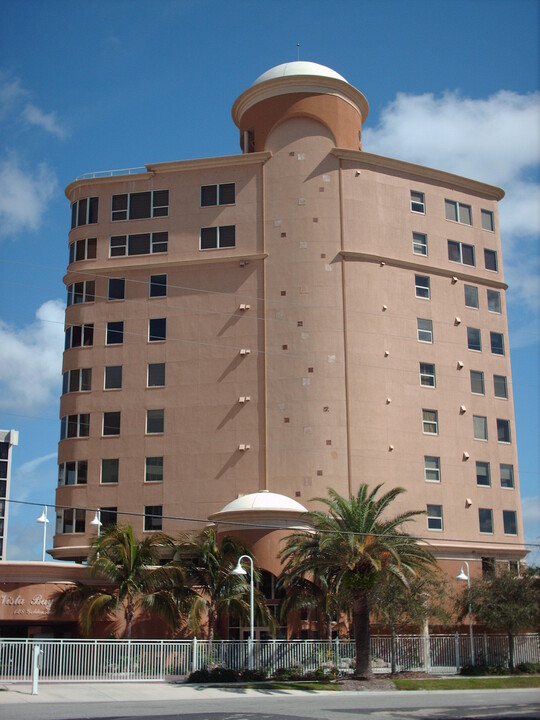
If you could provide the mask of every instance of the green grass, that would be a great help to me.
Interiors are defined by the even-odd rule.
[[[489,677],[485,678],[471,677],[468,678],[464,677],[445,679],[428,678],[424,679],[394,679],[397,690],[468,690],[491,689],[534,688],[540,688],[540,676],[522,676],[508,677]]]

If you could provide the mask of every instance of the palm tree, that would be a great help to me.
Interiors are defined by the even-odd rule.
[[[290,611],[307,610],[316,610],[323,620],[328,640],[332,640],[332,619],[341,611],[346,611],[345,604],[333,585],[332,578],[323,574],[319,574],[315,577],[308,577],[296,574],[292,562],[290,567],[285,568],[278,580],[278,586],[284,590],[285,596],[280,605],[280,619],[286,622]]]
[[[196,535],[185,535],[181,537],[177,549],[194,595],[188,611],[188,625],[195,636],[203,634],[203,626],[206,622],[208,639],[213,640],[218,629],[218,620],[221,614],[229,614],[239,618],[249,618],[249,586],[244,577],[232,573],[240,556],[248,553],[246,547],[232,537],[226,535],[218,541],[216,529],[209,526]],[[255,609],[263,625],[273,626],[273,619],[267,607],[262,593],[256,590],[254,594]],[[260,580],[260,574],[255,566],[254,571],[254,581]]]
[[[182,604],[189,592],[185,589],[184,574],[179,563],[171,561],[160,567],[159,562],[164,551],[174,552],[174,541],[163,533],[154,533],[139,541],[134,538],[131,526],[118,526],[114,525],[104,531],[93,543],[88,559],[88,565],[91,577],[97,579],[102,585],[79,583],[59,593],[53,603],[53,612],[57,617],[66,611],[75,610],[79,613],[79,623],[82,633],[88,637],[96,621],[121,616],[125,624],[123,636],[130,639],[136,613],[142,610],[160,616],[173,631],[180,625]]]
[[[315,498],[327,506],[327,511],[311,511],[304,516],[314,531],[298,531],[285,538],[286,544],[280,554],[287,573],[294,573],[300,577],[327,577],[337,593],[349,598],[352,613],[356,652],[355,677],[371,678],[369,604],[369,594],[381,572],[391,574],[397,582],[405,585],[420,572],[435,565],[435,559],[416,539],[402,529],[403,525],[423,513],[412,511],[402,513],[393,518],[383,518],[394,499],[404,492],[404,488],[395,488],[377,497],[381,484],[370,491],[367,484],[361,484],[356,495],[345,498],[332,489],[328,489],[329,498]]]

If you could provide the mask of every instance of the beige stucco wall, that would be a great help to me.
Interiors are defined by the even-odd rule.
[[[264,149],[251,155],[149,166],[147,174],[75,182],[67,190],[69,199],[100,196],[99,224],[72,229],[69,240],[98,236],[97,259],[72,264],[64,281],[96,277],[96,302],[67,308],[66,323],[95,322],[94,347],[66,351],[63,368],[93,367],[92,392],[63,395],[60,415],[91,412],[90,438],[61,441],[58,460],[88,459],[88,486],[58,488],[57,504],[94,508],[116,506],[140,533],[144,505],[163,505],[165,531],[172,534],[201,527],[204,520],[238,495],[266,489],[296,498],[308,507],[331,486],[344,495],[363,482],[403,486],[408,490],[395,509],[425,509],[426,503],[443,504],[444,532],[427,531],[424,517],[414,527],[451,563],[485,554],[516,558],[524,555],[506,313],[497,209],[498,189],[439,172],[351,150],[338,150],[326,119],[327,106],[322,98],[319,123],[311,99],[309,117],[288,117],[268,128]],[[111,194],[169,188],[169,217],[112,223],[109,219]],[[108,259],[110,235],[168,230],[170,250],[167,254]],[[199,251],[199,228],[219,224],[236,224],[236,247],[228,250]],[[236,182],[235,206],[200,208],[200,185]],[[55,555],[79,558],[93,536],[87,512],[87,533],[55,535]],[[477,267],[448,262],[447,239],[475,245]],[[472,205],[473,227],[445,220],[444,198]],[[165,408],[165,435],[144,436],[145,409]],[[165,482],[144,483],[144,457],[164,455]],[[146,389],[146,367],[149,362],[167,362],[167,387]],[[100,460],[120,457],[120,484],[100,486]],[[122,411],[121,436],[101,437],[101,412]],[[167,342],[147,343],[147,318],[167,316]],[[103,392],[103,367],[123,364],[123,390]],[[168,273],[168,297],[148,299],[148,275],[155,272]],[[105,285],[109,276],[126,277],[126,301],[107,302]],[[123,346],[105,347],[105,324],[112,320],[125,320]],[[442,478],[440,485],[424,481],[424,455],[441,456]],[[440,433],[436,438],[422,434],[422,408],[438,409]],[[416,318],[432,318],[435,341],[431,346],[417,341]],[[478,532],[478,507],[492,507],[495,526],[493,536]],[[437,388],[420,387],[419,362],[436,363]],[[499,488],[498,463],[514,464],[516,487],[512,490]],[[489,441],[473,440],[472,414],[488,415]],[[491,462],[492,486],[476,487],[475,460]],[[431,277],[431,301],[415,298],[414,273]],[[483,353],[467,350],[466,326],[482,327]],[[475,396],[470,392],[469,369],[485,372],[486,396]],[[492,374],[508,376],[509,400],[493,398]],[[501,510],[517,511],[518,536],[504,536]],[[502,358],[489,352],[489,330],[504,333],[506,353]],[[465,308],[463,283],[479,286],[480,310]],[[495,418],[511,420],[512,444],[496,441]],[[487,312],[486,289],[498,289],[503,296],[501,315]],[[412,253],[412,231],[428,234],[427,258]],[[425,192],[426,215],[410,212],[410,190]],[[483,247],[498,251],[499,273],[483,270]],[[494,211],[495,233],[481,230],[480,209]],[[274,558],[258,559],[268,568],[275,566]],[[250,396],[249,403],[238,404],[239,396]],[[250,444],[249,451],[238,451],[238,444]]]

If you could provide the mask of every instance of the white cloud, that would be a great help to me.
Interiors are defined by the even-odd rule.
[[[56,484],[57,460],[57,452],[51,452],[46,455],[35,458],[25,463],[13,472],[11,486],[11,499],[21,501],[30,499],[34,502],[43,503],[49,503],[48,510],[47,547],[51,546],[55,518],[54,513],[54,492]],[[36,560],[41,558],[43,530],[43,526],[34,522],[41,513],[42,507],[16,502],[9,502],[7,547],[7,557],[11,560]]]
[[[12,155],[5,159],[0,159],[0,236],[13,235],[25,230],[35,230],[39,228],[48,203],[55,191],[57,186],[56,174],[44,163],[40,164],[35,172],[22,168],[16,156]]]
[[[30,125],[39,127],[49,133],[61,137],[65,136],[65,131],[58,121],[54,111],[47,113],[30,101],[31,93],[23,87],[19,78],[10,76],[7,72],[0,69],[0,120],[9,119],[13,122],[17,122],[21,118]]]
[[[44,473],[47,474],[43,467],[45,465],[49,465],[50,474],[53,479],[55,477],[57,453],[52,452],[42,456],[38,457],[26,462],[22,465],[14,472],[11,483],[11,499],[22,501],[26,500],[31,496],[33,502],[45,502],[51,498],[47,497],[47,493],[42,494],[44,487]],[[22,510],[26,508],[24,504],[14,503],[10,506],[10,518],[17,517]],[[31,513],[41,514],[32,509]]]
[[[524,522],[538,523],[540,526],[540,496],[531,496],[533,497],[522,498],[522,514]],[[538,530],[540,536],[540,527]],[[540,543],[540,537],[538,538]]]
[[[455,92],[447,92],[439,97],[429,94],[415,96],[401,93],[382,111],[379,124],[373,128],[366,128],[363,133],[363,147],[365,151],[385,155],[444,170],[502,187],[507,195],[499,204],[505,267],[508,275],[520,279],[509,295],[509,302],[526,303],[529,310],[537,310],[540,302],[540,278],[538,258],[538,236],[540,232],[540,183],[537,178],[540,161],[540,92],[524,95],[507,91],[501,91],[485,99],[466,98]]]
[[[61,363],[63,344],[64,303],[59,300],[52,300],[45,303],[37,309],[35,322],[21,330],[11,327],[0,319],[0,409],[22,413],[32,413],[51,402],[57,402],[61,375]]]
[[[377,128],[366,128],[363,134],[363,148],[367,151],[381,154],[390,153],[396,157],[442,169],[493,184],[506,185],[520,176],[523,171],[540,163],[540,93],[524,95],[506,91],[501,91],[486,99],[464,98],[456,92],[447,92],[437,99],[431,94],[413,96],[400,93],[383,111]]]
[[[25,107],[22,113],[23,117],[32,125],[35,125],[59,137],[63,137],[65,133],[64,129],[59,125],[54,112],[46,113],[32,103],[28,103]]]
[[[25,98],[28,94],[22,87],[19,78],[10,78],[5,72],[0,69],[0,120],[2,120],[10,115],[18,103]]]

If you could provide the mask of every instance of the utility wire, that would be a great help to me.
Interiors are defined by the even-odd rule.
[[[126,511],[116,511],[116,515],[124,515],[130,517],[138,517],[142,518],[149,517],[208,525],[209,520],[187,516],[167,515],[159,515]],[[88,512],[104,511],[104,508],[96,508],[44,503],[40,502],[6,499],[6,502],[29,506],[41,507],[45,506],[60,509],[81,510]],[[220,519],[214,524],[221,525],[242,526],[247,528],[254,529],[283,530],[283,526],[269,523],[256,523],[237,520],[224,520]],[[322,530],[317,532],[334,535],[348,535],[362,537],[369,536],[399,538],[403,536],[398,534],[393,535],[347,531]],[[515,547],[540,547],[540,543],[515,543],[507,541],[482,541],[482,545],[489,545]],[[441,541],[449,543],[453,542],[473,545],[477,547],[479,543],[475,540],[441,538]],[[435,540],[431,537],[413,535],[415,539],[424,541],[433,544]],[[296,528],[290,528],[291,532],[298,532]],[[425,514],[420,511],[419,515]]]

